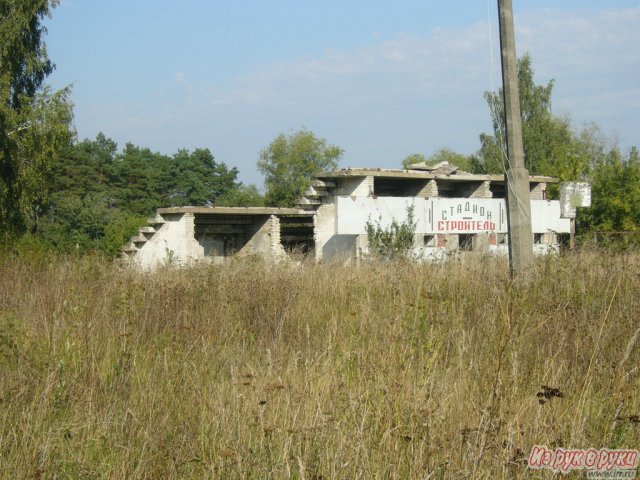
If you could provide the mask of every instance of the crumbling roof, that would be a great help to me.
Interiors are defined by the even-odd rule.
[[[459,168],[455,165],[451,164],[447,161],[443,161],[438,163],[430,165],[425,162],[420,162],[409,165],[409,170],[427,171],[433,173],[449,175],[457,172]]]
[[[408,170],[402,169],[360,168],[344,168],[319,174],[316,178],[323,179],[331,179],[345,177],[361,177],[368,176],[388,178],[440,179],[445,179],[455,181],[490,181],[500,183],[505,181],[505,174],[472,174],[456,169],[447,174],[445,168],[432,170],[412,169]],[[529,177],[530,183],[558,183],[558,179],[554,177],[535,175]]]

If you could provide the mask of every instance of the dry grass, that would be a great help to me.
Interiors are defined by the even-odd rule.
[[[335,264],[272,267],[253,261],[233,262],[225,266],[141,275],[90,259],[34,265],[8,260],[0,263],[0,473],[3,478],[206,478],[397,479],[532,478],[524,460],[533,444],[564,447],[640,447],[640,379],[640,256],[585,253],[540,261],[530,288],[510,284],[503,261],[484,259],[444,265],[371,264],[342,266]]]

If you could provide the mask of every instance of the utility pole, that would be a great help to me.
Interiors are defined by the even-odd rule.
[[[508,168],[506,172],[508,229],[509,239],[509,254],[511,274],[514,278],[526,273],[533,266],[533,238],[531,224],[531,208],[529,184],[529,174],[524,165],[524,155],[516,57],[512,0],[498,0],[504,107],[506,122]]]

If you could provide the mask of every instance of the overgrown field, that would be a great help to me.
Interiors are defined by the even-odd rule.
[[[481,259],[442,265],[391,264],[272,266],[253,261],[237,261],[224,266],[139,274],[94,259],[58,260],[49,263],[0,260],[0,477],[5,478],[230,478],[371,479],[552,478],[551,472],[531,472],[525,464],[532,446],[640,448],[640,255],[590,252],[541,260],[529,287],[510,284],[505,261]],[[584,478],[584,472],[574,472],[565,478]]]

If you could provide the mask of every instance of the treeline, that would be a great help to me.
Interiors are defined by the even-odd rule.
[[[82,253],[97,251],[112,256],[119,254],[122,246],[157,208],[177,206],[292,206],[301,195],[316,172],[336,167],[343,150],[317,137],[310,131],[302,130],[287,135],[281,134],[261,153],[256,167],[266,176],[266,195],[262,195],[255,185],[245,185],[238,181],[238,169],[216,161],[209,149],[181,150],[170,156],[129,144],[119,151],[115,142],[101,133],[93,140],[88,139],[70,144],[52,161],[42,193],[39,210],[18,240],[18,244],[27,242],[29,248],[52,249],[59,252],[75,252]]]
[[[209,149],[180,150],[170,157],[129,143],[119,152],[114,141],[99,133],[95,140],[85,140],[69,145],[53,163],[49,174],[50,192],[42,213],[27,232],[59,251],[101,251],[111,255],[117,254],[125,241],[157,208],[169,206],[239,204],[246,206],[260,205],[263,199],[255,187],[246,187],[237,180],[238,170],[216,161]]]
[[[59,2],[53,0],[33,0],[26,2],[0,0],[0,185],[0,253],[10,251],[32,255],[42,252],[102,252],[112,256],[118,254],[122,245],[158,207],[189,205],[229,205],[244,206],[283,205],[289,203],[303,191],[316,170],[336,165],[342,151],[306,130],[279,136],[260,155],[258,169],[265,174],[267,190],[264,197],[254,185],[244,185],[237,180],[238,170],[216,161],[209,149],[181,150],[172,155],[164,155],[128,143],[120,152],[114,142],[100,133],[95,140],[76,141],[73,123],[73,109],[69,88],[53,92],[44,82],[55,66],[46,53],[44,21]]]
[[[553,79],[544,85],[535,84],[531,57],[527,54],[518,60],[518,70],[520,101],[522,119],[525,166],[531,174],[546,175],[556,177],[561,181],[589,181],[592,186],[592,204],[590,208],[580,209],[577,219],[578,232],[583,239],[597,238],[620,245],[640,244],[640,155],[637,148],[633,147],[627,152],[622,152],[615,140],[606,136],[597,125],[592,124],[578,130],[574,127],[568,115],[556,115],[552,110]],[[479,134],[480,148],[473,155],[464,155],[444,147],[428,157],[419,153],[410,154],[402,161],[406,169],[412,163],[422,162],[433,163],[448,161],[471,173],[503,173],[507,164],[505,139],[506,132],[501,90],[485,93],[493,126],[493,132]],[[549,192],[552,198],[558,198],[558,186],[551,186]]]
[[[632,147],[624,153],[615,143],[603,136],[597,127],[592,126],[576,134],[572,139],[572,143],[579,153],[574,153],[564,158],[573,163],[568,165],[562,162],[562,157],[556,157],[558,163],[553,168],[531,169],[529,173],[556,176],[562,181],[585,181],[591,183],[592,195],[592,207],[578,209],[577,224],[577,232],[582,241],[596,240],[600,243],[618,246],[640,245],[640,153],[637,147]],[[478,155],[462,155],[444,147],[428,157],[415,153],[405,159],[405,166],[417,161],[435,164],[444,160],[456,165],[462,170],[472,173],[503,173],[499,168],[487,168],[481,163]],[[559,198],[559,190],[557,185],[550,185],[548,189],[549,198]],[[580,174],[574,176],[576,166],[580,168]],[[564,167],[568,173],[562,173]]]
[[[43,82],[53,70],[43,40],[42,20],[56,3],[49,0],[18,2],[0,0],[0,132],[0,248],[22,251],[51,250],[58,252],[102,252],[112,257],[154,210],[161,207],[189,205],[260,206],[292,206],[319,171],[336,168],[344,150],[304,129],[280,135],[259,153],[256,167],[265,177],[265,196],[253,185],[244,185],[237,180],[238,170],[216,160],[208,149],[180,150],[172,155],[164,155],[129,143],[119,151],[115,142],[100,133],[94,140],[76,141],[73,126],[73,109],[68,88],[53,93]],[[595,126],[576,131],[568,117],[552,113],[553,80],[541,86],[535,83],[531,58],[527,54],[518,61],[518,69],[526,166],[530,173],[554,176],[562,180],[584,180],[592,183],[592,207],[579,212],[578,231],[591,237],[596,232],[625,232],[625,243],[640,243],[640,229],[640,156],[636,147],[624,153]],[[506,162],[505,131],[502,95],[500,91],[485,93],[493,125],[493,132],[480,134],[480,148],[472,155],[462,155],[444,147],[429,157],[419,153],[410,155],[402,163],[448,161],[471,173],[503,173]]]

